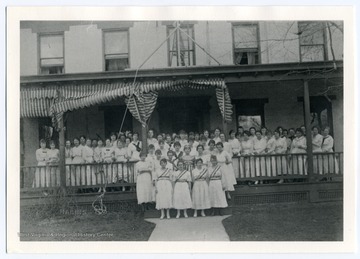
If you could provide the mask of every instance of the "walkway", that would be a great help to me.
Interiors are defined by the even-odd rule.
[[[169,219],[162,219],[164,220],[150,218],[145,220],[157,224],[148,241],[230,241],[229,237],[224,228],[222,224],[222,220],[230,216],[228,215],[226,216],[215,216],[199,217],[195,218],[191,217],[187,218],[181,218],[177,219],[173,218]]]

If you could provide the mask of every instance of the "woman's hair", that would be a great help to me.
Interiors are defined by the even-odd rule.
[[[75,141],[75,140],[79,141],[79,139],[80,138],[76,137],[72,140]]]
[[[162,162],[166,164],[167,162],[168,161],[164,158],[160,159],[160,164]]]
[[[301,128],[298,128],[294,131],[297,132],[298,132],[302,134],[303,136],[304,134],[304,133]]]
[[[40,143],[46,144],[46,140],[44,139],[40,139]]]
[[[50,145],[55,145],[55,141],[53,140],[51,140],[49,144]]]
[[[229,132],[229,136],[230,135],[235,132],[234,130],[230,130]]]
[[[199,162],[203,163],[203,161],[200,157],[199,159],[196,159],[195,163],[197,164]]]
[[[280,135],[280,132],[277,128],[274,132],[274,134],[277,133]]]
[[[181,163],[182,164],[184,164],[184,161],[180,159],[179,161],[178,159],[177,166]]]
[[[256,128],[254,127],[250,127],[249,132],[253,129],[255,130],[256,133]]]
[[[217,144],[216,142],[216,146],[219,146],[224,147],[222,142],[218,142]]]
[[[197,151],[199,148],[200,146],[204,151],[204,146],[200,144],[199,144],[196,149]]]
[[[148,149],[155,149],[155,146],[152,144],[151,143],[148,147]]]
[[[208,144],[210,147],[210,144],[214,144],[215,146],[215,141],[211,139]]]
[[[217,157],[215,155],[211,155],[210,160],[215,161],[217,161]]]
[[[249,137],[251,135],[249,131],[247,130],[246,129],[243,133],[243,134],[248,136]]]
[[[178,146],[181,147],[181,146],[180,142],[176,141],[174,144],[174,147]]]
[[[155,151],[155,155],[162,155],[162,154],[161,150],[158,149]]]
[[[316,128],[320,133],[320,128],[317,126],[313,126],[312,129],[313,130]]]

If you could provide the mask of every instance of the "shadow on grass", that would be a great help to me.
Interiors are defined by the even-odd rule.
[[[343,207],[342,202],[328,202],[330,203],[307,204],[297,203],[253,205],[249,205],[238,207],[233,209],[233,215],[227,219],[223,220],[223,224],[229,236],[231,241],[343,241]]]

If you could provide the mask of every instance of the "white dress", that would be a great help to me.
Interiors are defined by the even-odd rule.
[[[156,170],[154,176],[154,178],[156,182],[156,209],[169,209],[173,207],[173,195],[172,178],[172,174],[171,170],[167,168],[163,169],[159,168],[161,169]]]
[[[266,176],[265,161],[265,157],[255,157],[255,176],[259,177],[260,176]],[[267,143],[266,139],[265,138],[261,138],[260,141],[258,138],[254,138],[253,141],[254,145],[253,148],[257,155],[264,155]]]
[[[307,158],[306,157],[306,150],[307,146],[306,139],[303,135],[299,138],[297,137],[293,139],[290,152],[292,154],[301,154],[300,155],[292,155],[290,166],[290,170],[293,174],[306,175],[307,173],[307,166],[306,162]],[[302,154],[304,154],[305,154],[305,155],[301,155]]]
[[[223,177],[226,184],[225,186],[225,190],[228,191],[234,191],[234,185],[237,184],[232,163],[227,164],[226,161],[232,162],[232,159],[230,155],[224,150],[222,152],[217,154],[217,159],[218,163],[222,168],[224,173],[222,177]]]
[[[270,156],[265,158],[266,160],[266,176],[270,177],[277,176],[276,167],[276,160],[274,156]],[[266,154],[271,155],[273,155],[275,152],[275,139],[276,138],[272,137],[271,138],[267,140],[266,149]]]
[[[105,183],[109,184],[113,182],[113,177],[112,173],[113,169],[112,166],[114,150],[112,147],[104,147],[103,146],[101,155],[104,163],[103,166],[103,171],[104,173],[102,178],[104,182],[105,185]]]
[[[209,174],[208,173],[207,167],[204,167],[200,170],[196,168],[193,171],[193,182],[194,182],[192,190],[192,205],[193,209],[206,209],[211,208],[211,206],[209,194],[209,188],[207,180]]]
[[[49,187],[60,186],[60,170],[58,166],[59,164],[60,158],[59,149],[49,149],[47,153],[48,159],[49,167],[47,167],[47,171],[46,176],[47,177],[46,181],[46,185]]]
[[[35,175],[33,183],[33,187],[46,187],[46,166],[48,159],[48,153],[49,149],[45,148],[45,149],[40,148],[36,150],[36,159],[39,167],[37,167],[35,171]]]
[[[334,142],[333,138],[329,135],[328,135],[324,137],[322,145],[322,152],[325,152],[330,154],[323,155],[323,160],[324,174],[339,174],[339,166],[338,159],[333,152],[333,148]]]
[[[83,146],[81,145],[77,146],[74,146],[72,149],[73,160],[72,161],[73,166],[71,168],[71,185],[74,186],[80,186],[81,184],[82,164],[84,164],[83,153]]]
[[[126,182],[130,181],[129,180],[129,176],[127,168],[127,163],[126,165],[127,159],[126,160],[127,153],[127,149],[125,148],[115,148],[114,150],[114,154],[115,162],[117,162],[113,164],[112,171],[113,171],[112,182],[117,182],[123,180]]]
[[[222,188],[226,186],[226,183],[223,177],[224,173],[222,167],[219,165],[214,166],[216,167],[210,166],[208,170],[209,172],[209,193],[210,203],[211,207],[218,208],[223,208],[228,206],[226,199],[225,192]]]
[[[92,185],[96,184],[96,180],[95,169],[92,165],[87,165],[82,172],[82,185]],[[83,158],[86,164],[90,164],[94,163],[94,152],[92,148],[88,146],[84,146],[83,149]]]
[[[183,171],[177,170],[179,171],[173,171],[173,175],[172,175],[174,183],[173,200],[173,207],[176,209],[188,209],[192,207],[192,202],[190,192],[190,185],[192,180],[191,177],[190,172],[186,170],[181,170]]]
[[[275,161],[276,168],[277,175],[286,174],[288,170],[288,165],[287,158],[286,156],[282,156],[280,157],[276,157],[276,163]],[[275,154],[286,154],[287,150],[287,146],[286,139],[284,138],[278,137],[280,138],[274,140],[275,150],[274,149]]]
[[[318,174],[322,175],[323,173],[323,162],[322,155],[320,154],[315,154],[317,153],[321,153],[322,151],[323,136],[319,134],[316,134],[318,135],[312,137],[312,144],[313,158],[313,162],[314,174]]]
[[[152,202],[153,200],[153,189],[151,171],[151,165],[149,162],[145,161],[140,161],[135,164],[135,172],[137,175],[136,192],[137,196],[138,204]]]
[[[240,171],[240,178],[249,178],[255,176],[255,161],[253,156],[249,156],[253,154],[253,149],[254,143],[253,145],[253,140],[249,139],[248,140],[244,140],[241,142],[241,146]]]
[[[196,157],[195,155],[195,164],[197,159],[202,159],[203,161],[203,166],[205,166],[207,168],[210,164],[210,155],[208,154],[204,154],[204,152],[201,156],[197,155]]]
[[[70,165],[72,162],[72,149],[70,148],[65,148],[65,161],[66,167],[65,165],[66,173],[66,186],[70,186],[71,177],[70,170]]]
[[[233,155],[239,155],[239,154],[241,150],[241,145],[238,139],[234,138],[235,139],[229,139],[228,142],[230,144],[231,150]]]

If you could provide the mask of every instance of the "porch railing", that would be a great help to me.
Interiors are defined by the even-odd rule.
[[[307,154],[282,154],[260,155],[237,156],[233,157],[233,166],[236,178],[239,181],[274,180],[287,179],[306,179],[311,176],[316,180],[327,178],[341,179],[343,175],[343,152],[334,152],[332,153],[313,153],[313,173],[309,175]],[[101,163],[83,164],[73,164],[65,166],[66,184],[67,187],[85,188],[112,187],[127,187],[134,191],[136,184],[136,176],[134,168],[136,162],[127,162]],[[20,185],[21,189],[45,188],[60,187],[60,171],[58,166],[54,165],[46,166],[25,166],[21,167],[20,178]]]
[[[273,154],[257,155],[239,156],[233,157],[233,164],[235,175],[238,181],[257,180],[284,179],[294,179],[309,178],[308,165],[308,158],[306,153],[304,154]],[[316,180],[331,177],[341,178],[343,174],[343,152],[333,152],[331,153],[313,153],[313,167],[314,169],[311,176]]]
[[[69,164],[65,165],[66,185],[68,187],[86,188],[97,187],[135,187],[136,183],[136,175],[134,172],[134,167],[136,162],[130,161],[128,162],[98,163],[80,164]],[[58,165],[48,165],[46,166],[25,166],[21,167],[21,188],[25,189],[32,188],[45,188],[60,187],[60,171]]]

